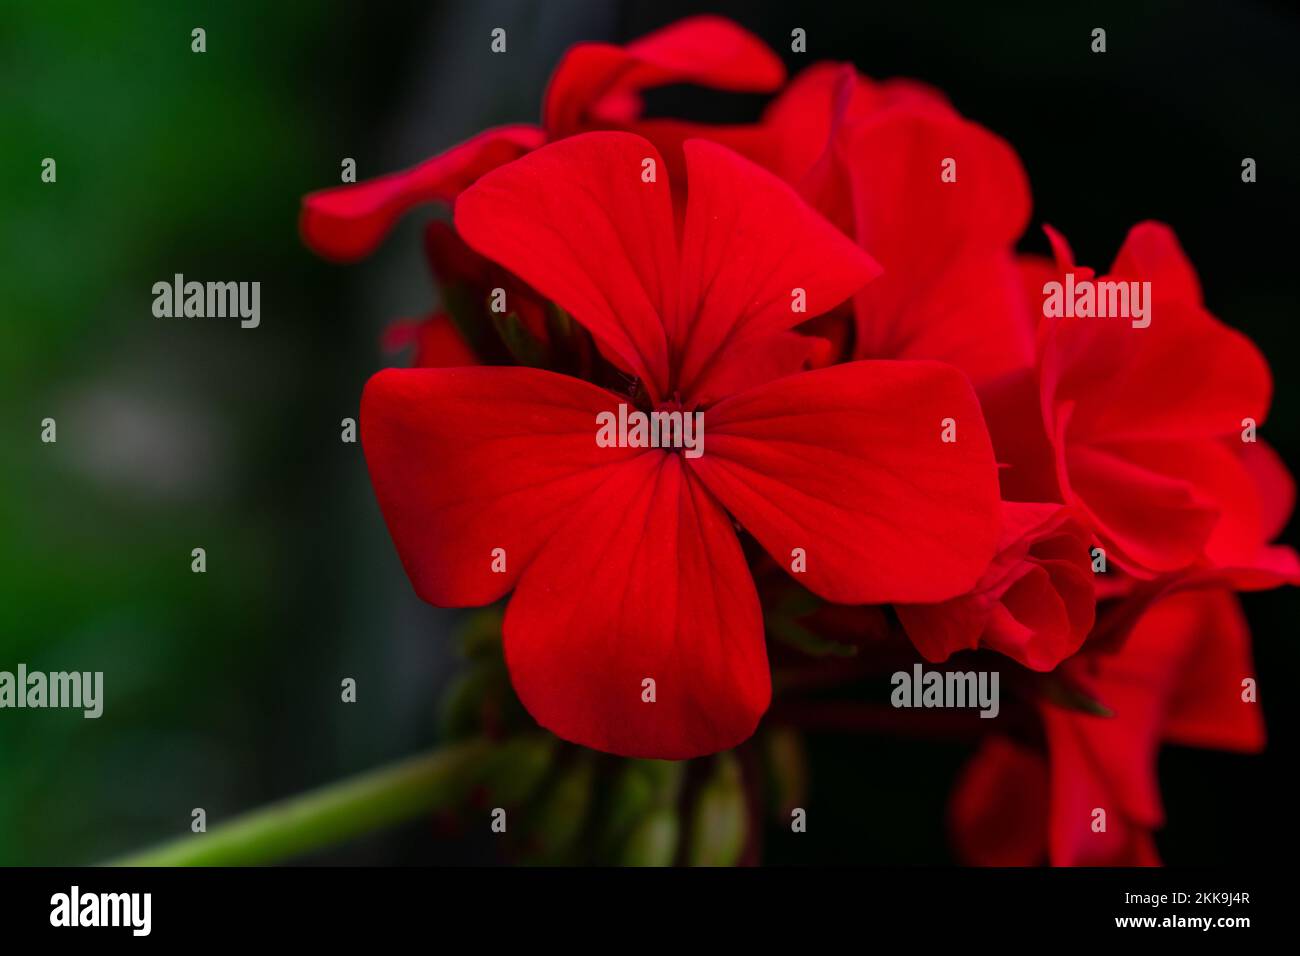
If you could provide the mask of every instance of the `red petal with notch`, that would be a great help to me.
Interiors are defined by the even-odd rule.
[[[459,233],[472,248],[510,270],[585,326],[620,367],[644,380],[655,398],[664,396],[670,373],[663,318],[676,305],[676,248],[670,190],[659,154],[647,140],[623,132],[598,132],[572,137],[545,147],[488,174],[459,196],[454,216]],[[642,159],[653,160],[658,171],[657,182],[642,182]]]
[[[784,568],[790,569],[792,549],[805,549],[808,570],[793,577],[823,598],[841,603],[927,602],[947,599],[971,589],[993,555],[1000,524],[996,467],[977,401],[968,381],[951,366],[922,362],[856,362],[786,377],[724,400],[705,413],[706,437],[703,455],[687,462],[721,502]],[[957,421],[957,442],[941,442],[942,419]]]
[[[791,187],[754,163],[715,143],[696,139],[685,144],[689,190],[682,241],[679,305],[668,333],[677,372],[676,386],[688,401],[706,403],[771,376],[766,368],[751,376],[736,373],[733,365],[753,362],[755,348],[812,317],[828,312],[881,272],[873,260],[803,202]],[[796,371],[808,355],[782,349],[793,359],[788,371]]]

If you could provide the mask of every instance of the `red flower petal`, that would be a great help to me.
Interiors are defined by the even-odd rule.
[[[1152,828],[1164,823],[1156,770],[1156,759],[1163,730],[1164,711],[1173,680],[1172,673],[1164,682],[1143,670],[1121,679],[1125,664],[1114,668],[1110,680],[1100,679],[1097,687],[1105,704],[1115,712],[1115,717],[1092,716],[1048,705],[1043,708],[1053,763],[1060,767],[1062,786],[1080,786],[1084,780],[1097,786],[1101,805],[1112,819],[1121,816]],[[1087,832],[1087,825],[1073,832]]]
[[[629,121],[639,114],[638,91],[649,87],[682,83],[735,91],[767,92],[779,86],[786,78],[783,64],[762,41],[729,20],[714,16],[696,16],[683,19],[623,47],[596,43],[577,44],[567,52],[552,75],[543,106],[544,125],[553,138],[571,135],[596,126]]]
[[[857,115],[865,98],[859,93],[864,83],[850,63],[819,62],[800,72],[768,107],[760,125],[768,134],[758,151],[745,153],[799,189],[800,193],[842,231],[852,235],[852,211],[848,186],[835,159],[834,150],[841,125]]]
[[[732,747],[749,737],[770,700],[770,682],[757,595],[738,542],[724,512],[675,455],[654,449],[612,468],[598,492],[569,514],[563,526],[525,573],[508,608],[504,627],[506,660],[521,700],[539,723],[565,739],[603,751],[638,757],[684,759]],[[643,701],[647,679],[654,681],[655,702]]]
[[[982,387],[979,394],[986,422],[993,441],[1000,468],[1000,478],[1003,498],[1010,501],[1053,502],[1063,501],[1058,473],[1057,453],[1047,433],[1042,408],[1037,370],[1031,368],[1012,373]]]
[[[669,185],[657,150],[642,138],[617,131],[582,134],[547,146],[486,175],[458,198],[455,214],[456,227],[469,246],[516,274],[545,297],[556,302],[587,328],[620,366],[645,381],[655,399],[665,395],[669,366],[663,318],[676,304],[676,250]],[[653,159],[659,171],[657,182],[642,182],[642,159]]]
[[[707,411],[704,455],[688,462],[722,503],[783,567],[790,569],[792,548],[806,549],[807,571],[794,577],[819,595],[840,603],[924,602],[942,600],[969,590],[992,558],[999,528],[996,468],[977,402],[964,376],[947,365],[917,362],[857,362],[791,376],[728,398]],[[941,442],[941,420],[953,417],[958,426],[957,442]]]
[[[383,334],[382,345],[387,352],[397,352],[414,343],[415,351],[412,364],[416,367],[434,368],[470,366],[479,364],[479,360],[446,312],[438,312],[420,320],[399,320],[389,325]]]
[[[847,232],[852,232],[852,213],[848,185],[835,159],[840,131],[868,119],[880,111],[895,105],[953,115],[942,92],[915,81],[900,79],[877,82],[859,74],[853,64],[822,61],[802,70],[767,108],[760,125],[768,133],[761,152],[748,154],[798,188],[816,207]]]
[[[1087,535],[1070,510],[1057,505],[1003,502],[999,551],[970,593],[936,604],[897,604],[896,611],[909,637],[927,660],[939,662],[960,651],[983,645],[1011,657],[1029,668],[1046,672],[1077,651],[1093,625],[1095,601]]]
[[[1223,567],[1243,567],[1249,564],[1269,538],[1264,529],[1263,505],[1259,494],[1254,493],[1254,482],[1238,448],[1245,447],[1235,439],[1173,443],[1149,443],[1125,447],[1124,453],[1127,459],[1148,469],[1187,482],[1197,497],[1212,504],[1217,518],[1204,547],[1205,555],[1212,564]]]
[[[1043,319],[1043,388],[1055,405],[1073,403],[1069,438],[1071,442],[1215,437],[1239,433],[1245,416],[1264,422],[1271,397],[1271,376],[1266,362],[1247,337],[1183,302],[1155,303],[1149,328],[1132,328],[1128,320],[1089,318]]]
[[[845,133],[841,150],[852,191],[855,239],[881,261],[886,274],[857,296],[858,357],[939,359],[959,366],[977,385],[1029,364],[1033,361],[1032,321],[1026,310],[1012,247],[1024,229],[1030,210],[1028,182],[1011,146],[983,128],[929,102],[913,100],[874,115]],[[940,175],[947,160],[955,161],[955,181],[945,182]]]
[[[457,194],[483,173],[543,144],[543,132],[534,126],[516,125],[489,130],[408,170],[349,185],[319,191],[304,197],[299,229],[306,245],[323,258],[350,262],[372,253],[403,213],[419,203],[434,201],[451,202]]]
[[[949,807],[949,825],[958,858],[964,865],[995,866],[1034,866],[1044,862],[1047,853],[1048,805],[1048,771],[1043,757],[1000,736],[985,739],[980,749],[963,769],[951,795]]]
[[[618,401],[606,391],[576,379],[535,369],[478,367],[450,369],[393,369],[379,372],[368,381],[360,409],[362,442],[375,493],[404,566],[419,596],[432,604],[448,607],[485,605],[505,594],[542,547],[569,519],[575,505],[593,496],[619,464],[639,455],[643,450],[599,448],[594,441],[596,415]],[[493,572],[493,551],[504,548],[506,573]]]
[[[1130,774],[1155,788],[1155,741],[1150,734],[1150,720],[1124,724],[1132,736],[1108,734],[1107,739],[1119,748],[1114,751],[1099,750],[1078,721],[1087,720],[1095,725],[1106,718],[1082,717],[1045,706],[1044,718],[1049,736],[1050,805],[1049,858],[1053,866],[1157,866],[1160,862],[1150,830],[1163,822],[1159,814],[1146,821],[1127,812],[1123,794],[1110,789],[1113,774]],[[1093,830],[1097,809],[1105,811],[1105,831]],[[1121,768],[1108,772],[1111,761]],[[1158,792],[1151,790],[1158,805]]]
[[[479,364],[478,359],[455,325],[447,314],[439,314],[422,324],[417,336],[417,345],[413,363],[417,367],[461,367]]]
[[[1253,751],[1263,747],[1263,730],[1258,704],[1241,701],[1241,678],[1253,675],[1249,657],[1249,636],[1235,596],[1221,589],[1177,594],[1149,607],[1120,651],[1073,662],[1075,670],[1091,667],[1097,696],[1115,713],[1113,717],[1098,717],[1044,705],[1043,714],[1048,736],[1053,778],[1052,859],[1057,864],[1141,865],[1155,860],[1146,831],[1164,822],[1155,764],[1162,741]],[[1107,810],[1108,832],[1095,834],[1089,825],[1093,806]]]
[[[830,344],[826,339],[787,330],[760,337],[753,337],[729,347],[725,355],[707,374],[707,381],[703,390],[689,393],[690,401],[708,401],[715,397],[730,395],[762,383],[812,368],[820,368],[832,363],[828,360]]]
[[[1270,541],[1280,533],[1289,521],[1296,501],[1296,489],[1294,480],[1278,453],[1264,442],[1241,443],[1241,453],[1244,464],[1257,490],[1257,495],[1261,508],[1261,530],[1264,541]]]
[[[1256,753],[1264,748],[1264,722],[1258,702],[1242,701],[1244,678],[1256,678],[1255,666],[1251,660],[1251,635],[1238,598],[1226,591],[1208,591],[1183,599],[1184,626],[1192,635],[1165,725],[1165,740],[1188,747],[1207,747]]]
[[[1152,282],[1152,295],[1163,301],[1180,302],[1200,308],[1203,302],[1199,279],[1171,228],[1163,223],[1147,221],[1135,225],[1128,234],[1111,270],[1111,275],[1131,280],[1147,280]]]
[[[1265,731],[1259,703],[1242,701],[1243,679],[1257,677],[1252,661],[1249,629],[1238,599],[1227,590],[1201,592],[1179,605],[1167,602],[1185,616],[1183,625],[1192,636],[1181,666],[1179,684],[1169,704],[1163,739],[1170,743],[1235,751],[1260,752],[1265,745]]]
[[[791,183],[834,224],[883,262],[886,274],[858,297],[858,358],[942,359],[963,369],[978,386],[1013,369],[1029,367],[1033,358],[1033,318],[1023,295],[1012,249],[1029,216],[1028,182],[1014,152],[1006,143],[957,114],[936,91],[908,81],[872,82],[849,65],[821,63],[801,73],[769,109],[761,125],[772,141],[748,153]],[[956,181],[941,181],[944,161],[956,161]]]
[[[1087,514],[1106,551],[1135,576],[1150,577],[1152,573],[1179,570],[1197,561],[1219,517],[1214,501],[1184,480],[1154,471],[1129,457],[1123,451],[1082,445],[1065,449],[1064,459],[1069,481],[1068,498],[1077,501]]]
[[[714,143],[694,139],[685,145],[689,190],[682,241],[680,304],[668,334],[678,369],[677,388],[694,402],[707,402],[764,379],[763,373],[747,376],[734,372],[734,364],[752,362],[754,346],[837,306],[881,271],[875,262],[805,204],[789,186],[755,164]],[[793,359],[786,371],[796,371],[807,357],[781,349]]]

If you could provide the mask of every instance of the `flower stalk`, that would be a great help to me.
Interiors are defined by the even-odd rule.
[[[141,867],[204,866],[248,866],[276,863],[337,844],[460,803],[511,750],[512,744],[499,744],[475,738],[399,761],[248,812],[205,833],[183,837],[107,863],[112,866]]]

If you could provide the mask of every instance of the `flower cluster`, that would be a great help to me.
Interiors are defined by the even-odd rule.
[[[960,856],[975,863],[1142,863],[1156,860],[1150,833],[1162,823],[1154,760],[1161,741],[1254,751],[1263,745],[1245,627],[1233,592],[1300,582],[1296,553],[1271,543],[1292,509],[1292,478],[1257,434],[1270,405],[1270,370],[1252,343],[1207,312],[1194,270],[1168,226],[1149,222],[1132,227],[1107,275],[1076,265],[1066,239],[1048,228],[1053,259],[1016,253],[1030,217],[1030,188],[1015,150],[921,83],[871,80],[846,64],[816,63],[788,81],[781,61],[758,39],[722,18],[696,16],[621,47],[590,42],[570,49],[551,78],[539,124],[493,128],[407,171],[306,196],[300,230],[314,252],[342,262],[369,255],[408,209],[431,202],[452,212],[426,227],[426,256],[441,289],[442,308],[389,331],[390,349],[414,345],[414,366],[376,373],[361,398],[361,436],[374,490],[409,579],[422,598],[441,607],[478,607],[506,598],[504,652],[514,690],[533,719],[565,740],[618,755],[678,759],[723,751],[748,739],[772,702],[768,636],[793,624],[809,640],[836,643],[850,630],[892,633],[934,665],[973,650],[1014,669],[1033,732],[987,734],[953,794],[951,821]],[[644,115],[645,90],[678,83],[775,95],[758,122],[719,126]],[[698,423],[698,446],[597,439],[598,422],[648,421]],[[1134,297],[1132,323],[1105,311]],[[783,614],[793,594],[806,598],[795,622]]]

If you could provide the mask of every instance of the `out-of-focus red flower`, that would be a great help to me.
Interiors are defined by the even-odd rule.
[[[1151,833],[1163,825],[1164,815],[1155,768],[1161,743],[1256,753],[1264,747],[1264,729],[1257,703],[1246,699],[1243,682],[1254,679],[1248,629],[1236,597],[1226,590],[1203,590],[1174,595],[1149,608],[1118,653],[1085,653],[1064,664],[1060,675],[1110,709],[1114,716],[1097,716],[1047,702],[1040,705],[1046,753],[1002,738],[989,738],[968,766],[955,788],[950,808],[950,823],[959,856],[967,863],[991,865],[1033,865],[1048,860],[1054,865],[1152,865],[1160,863]],[[1104,811],[1104,831],[1100,828],[1098,810]]]
[[[793,375],[807,358],[791,348],[789,328],[842,302],[878,272],[877,265],[770,174],[723,147],[700,140],[683,145],[690,188],[678,241],[669,183],[654,145],[634,134],[607,132],[565,138],[485,176],[457,201],[456,226],[465,241],[567,311],[632,382],[624,396],[560,374],[521,368],[387,370],[371,378],[362,401],[362,439],[376,494],[408,574],[422,598],[442,606],[481,605],[513,592],[504,623],[505,655],[519,696],[538,722],[566,739],[619,754],[680,759],[729,747],[748,737],[768,703],[770,686],[758,599],[729,514],[785,569],[798,548],[808,559],[798,582],[830,601],[853,604],[941,601],[971,588],[993,554],[999,524],[996,470],[973,390],[956,369],[930,362],[859,362]],[[704,450],[697,459],[655,448],[601,448],[595,441],[597,415],[621,404],[704,414]],[[959,421],[960,442],[941,442],[941,421]],[[807,314],[791,309],[795,288],[806,294]],[[645,679],[656,681],[656,703],[642,701]],[[655,182],[642,181],[645,159],[660,171]],[[507,563],[492,571],[494,549]]]
[[[709,139],[749,156],[773,137],[758,124],[703,124],[672,118],[646,118],[643,113],[643,90],[680,83],[730,92],[772,93],[786,81],[784,64],[762,41],[730,20],[710,15],[687,17],[623,46],[600,43],[579,43],[566,52],[553,74],[544,99],[542,124],[551,140],[588,131],[622,129],[651,140],[665,159],[671,180],[679,187],[685,182],[682,146],[689,139]]]
[[[785,70],[779,59],[757,38],[729,20],[713,16],[695,16],[678,21],[623,47],[601,43],[580,43],[569,50],[556,69],[544,98],[542,126],[519,124],[490,129],[410,169],[365,181],[319,191],[304,198],[299,228],[306,243],[317,254],[336,261],[354,261],[372,253],[400,217],[417,205],[433,202],[450,203],[479,176],[549,142],[582,132],[600,129],[627,129],[654,141],[680,182],[681,145],[688,137],[707,138],[735,146],[762,134],[752,127],[709,126],[678,121],[641,119],[641,92],[653,87],[683,82],[728,91],[773,92],[785,81]]]
[[[950,836],[956,858],[965,865],[996,866],[1036,866],[1045,862],[1049,817],[1051,783],[1046,760],[1037,752],[1000,735],[985,738],[976,755],[963,770],[950,796],[948,812]]]
[[[519,124],[486,131],[410,169],[358,183],[329,188],[304,197],[299,226],[302,237],[310,249],[322,257],[341,262],[355,261],[372,253],[402,215],[418,204],[438,201],[449,204],[482,173],[510,161],[545,142],[545,133],[537,127]]]
[[[1001,652],[1031,669],[1048,671],[1078,650],[1094,623],[1095,597],[1086,530],[1065,506],[1003,502],[1003,526],[996,555],[972,591],[943,603],[895,607],[906,633],[927,660],[940,663],[958,651],[985,647]]]
[[[1238,490],[1239,501],[1230,501],[1220,520],[1233,521],[1235,515],[1259,516],[1260,522],[1250,521],[1237,549],[1206,558],[1194,565],[1147,580],[1130,577],[1121,571],[1099,577],[1106,583],[1104,589],[1099,588],[1099,597],[1117,597],[1102,606],[1090,642],[1097,647],[1115,647],[1122,643],[1131,627],[1151,605],[1181,592],[1217,588],[1250,591],[1300,584],[1300,559],[1291,547],[1269,543],[1279,534],[1292,513],[1295,497],[1294,481],[1273,449],[1261,442],[1243,444],[1239,453],[1253,484]]]

